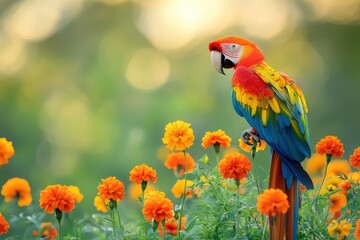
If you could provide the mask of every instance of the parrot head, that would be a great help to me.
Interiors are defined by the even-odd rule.
[[[265,59],[260,49],[252,42],[246,39],[233,36],[228,37],[224,37],[214,41],[209,44],[209,49],[211,52],[211,59],[212,63],[217,71],[225,75],[223,68],[234,68],[238,66],[250,67],[251,66],[261,62]]]

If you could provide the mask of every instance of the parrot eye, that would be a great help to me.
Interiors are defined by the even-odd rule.
[[[231,51],[235,51],[238,47],[240,45],[234,44],[230,44],[229,49]]]

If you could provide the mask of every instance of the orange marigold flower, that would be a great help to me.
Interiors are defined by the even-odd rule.
[[[360,239],[360,218],[359,218],[356,223],[356,228],[354,232],[354,237],[358,240]]]
[[[335,213],[341,211],[341,209],[347,205],[347,199],[346,195],[340,192],[336,192],[338,193],[335,193],[330,196],[330,200],[332,204],[329,209],[329,212]]]
[[[316,154],[312,154],[312,156],[307,160],[306,161],[305,168],[308,173],[313,176],[319,175],[323,175],[325,173],[323,173],[325,169],[326,163],[326,156],[321,154],[315,153]]]
[[[340,158],[343,156],[344,152],[343,144],[342,143],[337,137],[333,136],[327,136],[319,141],[316,146],[316,149],[317,153],[321,154],[325,154]]]
[[[146,198],[145,197],[144,205],[142,211],[143,214],[146,220],[151,221],[154,219],[158,223],[165,219],[170,219],[172,218],[174,214],[173,210],[174,206],[170,199],[166,198],[164,193],[162,193],[158,191],[150,191]]]
[[[281,213],[285,214],[287,211],[289,207],[288,197],[287,196],[283,191],[279,189],[275,189],[271,188],[272,189],[266,189],[262,195],[261,193],[258,197],[258,201],[257,206],[258,211],[265,215],[272,216],[274,216]]]
[[[248,176],[248,172],[251,170],[252,164],[249,160],[244,154],[238,153],[232,153],[225,155],[225,156],[219,163],[219,170],[223,178],[229,178],[236,179],[240,180],[247,177]]]
[[[142,184],[140,183],[145,182],[151,181],[155,183],[157,180],[157,171],[150,167],[145,164],[143,164],[141,165],[135,166],[130,172],[130,181],[134,182],[138,184]]]
[[[7,141],[7,139],[5,138],[0,138],[0,166],[3,165],[8,164],[9,157],[10,159],[15,153],[13,146],[11,141]]]
[[[178,220],[173,217],[172,218],[165,221],[165,232],[171,234],[172,236],[176,236],[177,235],[178,225]],[[182,222],[180,228],[181,230],[185,230],[186,217],[182,217]],[[162,227],[161,224],[159,224],[158,229],[160,237],[164,236],[163,235],[162,231]]]
[[[194,196],[192,195],[197,195],[199,197],[201,194],[199,187],[194,187],[193,189],[194,182],[190,180],[187,180],[186,183],[186,196],[187,198],[191,198]],[[181,197],[184,193],[185,178],[181,180],[177,180],[177,181],[172,188],[171,191],[174,195],[177,198]]]
[[[15,198],[17,198],[17,203],[19,207],[28,206],[31,204],[32,200],[31,189],[29,183],[24,179],[15,177],[8,180],[2,187],[1,193],[5,198],[5,202],[9,202]]]
[[[304,185],[300,184],[300,185],[299,189],[300,187],[300,192],[303,192],[307,190],[307,189]]]
[[[172,150],[177,150],[181,151],[192,146],[195,138],[193,132],[194,131],[190,128],[190,124],[183,121],[176,121],[174,122],[166,124],[164,136],[162,139],[163,142],[167,147],[168,148]]]
[[[9,231],[8,230],[10,227],[8,223],[2,214],[0,212],[0,234],[5,234]]]
[[[345,180],[341,180],[339,184],[338,183],[338,187],[342,189],[341,193],[342,192],[343,194],[347,194],[345,193],[351,188],[351,184],[349,180],[347,179]]]
[[[329,225],[327,229],[328,229],[328,232],[331,237],[337,237],[337,240],[340,240],[345,238],[350,235],[350,233],[352,226],[350,223],[347,223],[347,220],[342,220],[339,224],[335,218]]]
[[[207,148],[210,146],[219,145],[217,146],[225,147],[225,148],[229,147],[231,142],[231,138],[227,135],[225,133],[223,130],[219,129],[219,130],[211,132],[207,131],[202,139],[202,147]]]
[[[129,186],[128,191],[131,199],[134,200],[138,200],[139,198],[142,194],[142,188],[140,184],[131,183]],[[151,184],[148,183],[144,193],[145,195],[149,192],[155,190],[155,187]]]
[[[349,161],[352,167],[356,168],[360,170],[360,147],[358,147],[358,148],[354,150],[354,152],[350,157]]]
[[[167,155],[167,159],[165,160],[164,165],[169,169],[173,169],[175,174],[179,175],[177,176],[182,176],[184,173],[186,168],[187,170],[187,172],[192,172],[196,165],[195,161],[194,160],[189,153],[185,153],[186,156],[185,157],[183,152],[178,152],[170,154]]]
[[[351,171],[351,167],[348,161],[343,159],[336,159],[334,160],[333,160],[329,163],[327,171],[327,175],[339,175],[343,174],[346,175],[350,173]]]
[[[42,222],[40,226],[40,231],[33,231],[33,235],[35,236],[39,236],[40,235],[42,239],[51,240],[55,240],[58,235],[59,235],[56,229],[52,224],[53,223],[47,222]],[[45,238],[46,237],[48,238]]]
[[[99,196],[95,196],[94,201],[94,206],[95,206],[97,211],[100,211],[106,213],[108,210],[106,205],[103,199]]]
[[[80,190],[77,186],[73,186],[71,185],[67,187],[69,188],[69,190],[74,194],[75,200],[75,201],[79,203],[80,202],[81,202],[83,198],[83,194],[81,194]]]
[[[239,146],[242,150],[246,152],[250,152],[252,150],[252,146],[245,143],[242,139],[241,137],[238,141],[239,141]],[[257,143],[256,148],[256,152],[260,151],[258,150],[263,150],[265,149],[267,145],[265,141],[264,140],[260,140],[260,143]],[[250,136],[249,142],[252,143],[253,143],[253,138]]]
[[[52,213],[57,209],[61,210],[62,211],[69,212],[75,208],[75,197],[74,195],[67,186],[62,186],[58,184],[56,185],[50,185],[40,192],[40,208],[44,208],[45,213]]]
[[[124,199],[124,184],[115,177],[113,176],[105,179],[102,179],[102,184],[98,185],[97,190],[98,188],[98,195],[106,202],[110,201],[111,199],[114,200],[118,202]]]

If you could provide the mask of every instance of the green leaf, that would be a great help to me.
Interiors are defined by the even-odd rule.
[[[195,218],[193,219],[192,220],[187,227],[186,226],[185,232],[188,232],[192,230],[195,225],[197,219]]]
[[[205,153],[198,161],[206,164],[210,166],[209,159],[209,158]]]

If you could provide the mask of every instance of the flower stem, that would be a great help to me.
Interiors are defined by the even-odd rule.
[[[55,215],[58,223],[59,229],[59,240],[63,239],[62,238],[61,231],[61,222],[63,214],[61,210],[57,208],[55,210]]]
[[[257,190],[259,196],[261,193],[259,182],[257,170],[255,163],[255,159],[256,153],[257,142],[255,141],[252,147],[251,152],[252,159],[253,163],[253,169],[252,167],[255,176],[253,176],[256,186]],[[262,222],[261,222],[263,229],[264,227],[265,219],[263,215],[261,215],[261,218]]]
[[[145,215],[143,220],[144,224],[143,222],[144,226],[144,229],[145,239],[147,239],[147,222],[145,218]],[[141,205],[142,210],[144,206],[144,199],[145,193],[145,189],[142,189],[142,194]]]
[[[109,214],[111,218],[112,222],[112,226],[114,235],[114,239],[117,239],[116,234],[116,221],[115,216],[114,209],[117,209],[117,202],[115,200],[111,199],[110,198],[109,209]]]
[[[180,209],[180,213],[178,225],[177,231],[178,230],[177,234],[177,238],[180,239],[180,232],[182,220],[184,208],[184,205],[186,196],[186,192],[187,176],[187,170],[186,153],[184,149],[183,151],[184,155],[185,169],[184,176],[185,174],[184,181],[184,186],[183,193],[181,201]]]
[[[213,190],[218,199],[222,202],[223,202],[223,200],[218,193],[218,192],[211,181],[206,175],[205,173],[200,170],[201,174],[207,179],[209,184]]]
[[[327,154],[326,157],[327,162],[326,165],[324,175],[322,179],[321,183],[319,187],[314,200],[313,205],[314,206],[316,207],[319,193],[320,193],[322,187],[325,180],[328,167],[329,164],[331,160],[331,154]]]
[[[161,222],[162,231],[163,235],[162,233],[162,239],[166,240],[164,239],[166,239],[165,224],[165,220],[164,218]]]
[[[240,201],[240,196],[239,198],[240,192],[239,194],[240,186],[240,181],[239,179],[235,179],[236,184],[237,188],[236,197],[237,195],[237,199],[236,216],[236,227],[235,225],[236,234],[235,239],[238,239],[239,237],[239,217]]]

